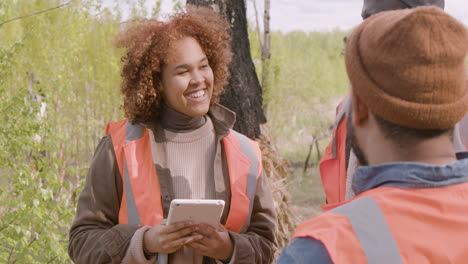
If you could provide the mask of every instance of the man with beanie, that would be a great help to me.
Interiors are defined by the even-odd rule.
[[[351,188],[352,178],[356,169],[359,165],[356,156],[351,150],[349,142],[346,138],[347,137],[346,122],[346,113],[352,98],[348,95],[337,108],[337,117],[334,123],[332,134],[332,138],[320,162],[320,174],[326,197],[326,203],[321,207],[326,211],[332,209],[342,202],[353,198],[355,195]],[[444,10],[444,0],[364,0],[361,16],[365,19],[382,11],[396,10],[401,9],[414,8],[420,6],[436,6]],[[463,119],[453,130],[453,143],[457,152],[468,150],[468,115]]]
[[[353,31],[348,41],[345,58],[347,72],[351,83],[351,101],[347,124],[350,144],[360,164],[353,178],[352,187],[357,196],[332,210],[301,224],[297,229],[291,244],[283,251],[277,263],[392,263],[443,263],[462,264],[468,261],[468,218],[466,202],[468,198],[468,152],[456,154],[452,139],[454,126],[468,113],[468,77],[466,63],[468,48],[468,33],[466,27],[436,7],[420,7],[412,9],[382,12],[369,18]]]

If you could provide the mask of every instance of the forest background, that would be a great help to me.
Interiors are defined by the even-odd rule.
[[[0,240],[0,263],[70,263],[67,253],[68,231],[75,212],[77,197],[82,189],[86,173],[95,148],[103,134],[106,122],[122,119],[120,88],[120,58],[123,52],[112,47],[111,42],[122,24],[120,10],[105,8],[101,1],[87,0],[73,1],[64,7],[5,23],[10,19],[65,4],[69,1],[49,0],[26,1],[16,0],[1,0],[0,5]],[[288,189],[292,196],[291,203],[304,219],[316,214],[324,200],[316,165],[328,139],[336,105],[349,89],[343,61],[343,39],[347,32],[309,32],[296,31],[287,33],[272,32],[269,88],[264,91],[264,103],[268,105],[267,118],[274,142],[283,157],[289,161]],[[144,0],[138,0],[131,7],[131,16],[159,16],[160,4],[151,10],[145,9]],[[257,33],[252,25],[249,31],[252,55],[256,68],[260,69],[261,57]],[[306,172],[304,174],[304,162],[314,139],[320,138],[318,146],[313,152]],[[175,11],[183,6],[177,1],[173,1]]]

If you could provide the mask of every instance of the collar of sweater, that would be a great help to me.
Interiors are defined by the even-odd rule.
[[[210,107],[209,111],[206,116],[193,118],[176,111],[170,108],[166,105],[163,106],[164,109],[160,116],[159,120],[156,122],[149,122],[144,124],[147,128],[156,129],[157,123],[161,127],[174,132],[189,132],[201,127],[205,124],[208,116],[210,117],[216,134],[219,139],[229,134],[230,131],[233,127],[236,120],[236,113],[217,103],[213,103]],[[191,124],[181,124],[184,120]]]
[[[197,129],[203,126],[206,122],[206,116],[200,116],[192,117],[177,111],[169,106],[163,102],[161,105],[161,112],[159,118],[159,125],[164,129],[168,130],[172,132],[180,133],[184,133],[192,131]]]
[[[232,129],[236,120],[236,113],[223,106],[217,103],[214,103],[210,108],[208,115],[211,119],[213,123],[214,128],[217,135],[223,137],[229,134],[231,129]]]

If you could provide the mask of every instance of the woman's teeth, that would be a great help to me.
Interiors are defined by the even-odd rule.
[[[188,97],[193,98],[199,98],[205,95],[205,90],[199,90],[199,91],[192,93],[189,94]]]

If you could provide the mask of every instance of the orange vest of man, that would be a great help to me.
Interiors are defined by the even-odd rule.
[[[110,134],[123,185],[123,193],[119,213],[119,223],[154,226],[164,218],[160,187],[151,151],[149,132],[142,124],[133,124],[127,120],[107,124],[106,134]],[[242,232],[246,230],[250,221],[254,200],[257,182],[262,173],[261,154],[258,143],[232,130],[229,134],[222,139],[227,162],[231,193],[230,208],[225,226],[229,230],[235,232]]]
[[[375,263],[384,264],[421,263],[447,263],[460,264],[468,262],[468,212],[467,206],[468,196],[468,183],[460,184],[437,188],[407,189],[392,187],[379,187],[365,192],[343,205],[305,222],[297,228],[294,238],[301,237],[309,237],[320,241],[326,247],[333,264],[348,263],[371,264]]]

